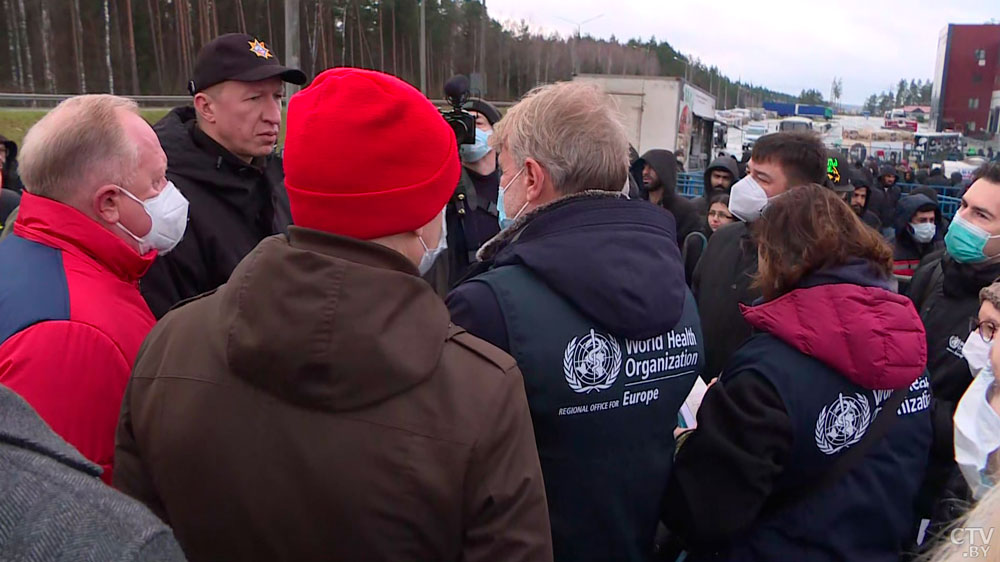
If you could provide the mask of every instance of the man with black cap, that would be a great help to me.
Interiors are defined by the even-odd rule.
[[[872,201],[870,196],[871,190],[871,183],[867,178],[867,174],[862,170],[853,168],[850,172],[849,182],[853,188],[848,202],[854,211],[865,224],[880,232],[882,224],[878,216],[873,211],[869,210]]]
[[[895,221],[896,209],[902,194],[901,189],[897,184],[898,178],[895,168],[891,165],[885,163],[879,170],[877,178],[869,193],[870,202],[868,208],[876,213],[881,223],[883,235],[892,242],[896,233],[893,227]]]
[[[185,237],[171,253],[158,259],[141,282],[142,293],[155,316],[159,318],[180,301],[214,289],[226,281],[237,264],[265,237],[285,231],[291,220],[283,179],[282,160],[274,153],[282,118],[281,107],[285,82],[303,85],[307,79],[303,71],[282,66],[267,44],[248,34],[225,34],[205,45],[199,53],[188,89],[193,97],[193,106],[177,107],[153,127],[169,160],[167,176],[190,202],[189,221]]]
[[[476,253],[481,246],[495,236],[500,230],[497,207],[500,175],[495,151],[489,146],[489,140],[493,133],[493,127],[501,118],[501,114],[492,104],[480,99],[474,99],[464,104],[464,109],[476,118],[476,143],[458,146],[462,167],[460,180],[446,208],[448,250],[446,259],[439,259],[425,278],[443,298],[452,287],[466,275],[471,265],[476,263]]]

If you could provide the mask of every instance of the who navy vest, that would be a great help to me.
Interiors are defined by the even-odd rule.
[[[863,560],[867,562],[897,561],[905,540],[909,537],[915,523],[914,502],[926,468],[932,435],[930,413],[931,390],[926,372],[912,383],[896,412],[884,412],[881,407],[888,399],[892,391],[864,389],[817,359],[804,354],[766,332],[755,335],[734,354],[726,370],[734,377],[761,375],[778,391],[794,430],[793,445],[771,497],[788,496],[795,498],[779,507],[767,504],[750,530],[717,553],[693,553],[687,560],[774,561],[797,560],[820,561]],[[860,443],[878,416],[897,415],[887,433],[867,450],[865,456],[837,481],[816,489],[826,471],[851,447]],[[724,373],[723,381],[732,379]]]
[[[652,550],[662,497],[673,461],[678,411],[705,363],[699,317],[693,296],[688,290],[682,316],[675,329],[643,341],[627,340],[605,330],[600,324],[586,317],[527,269],[520,266],[503,266],[471,280],[487,284],[496,297],[506,323],[510,350],[523,375],[546,489],[556,561],[649,560]]]

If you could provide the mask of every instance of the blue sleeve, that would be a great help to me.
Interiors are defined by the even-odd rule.
[[[450,312],[453,324],[463,328],[474,335],[509,353],[510,351],[505,321],[497,299],[487,284],[476,281],[472,281],[461,284],[453,289],[448,295],[445,302]]]

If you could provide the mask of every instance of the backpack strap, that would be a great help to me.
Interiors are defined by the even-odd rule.
[[[883,415],[877,416],[864,438],[858,443],[850,448],[840,457],[834,463],[820,478],[819,482],[805,487],[796,487],[780,491],[774,495],[765,508],[767,512],[774,513],[792,504],[812,496],[837,482],[851,470],[859,465],[871,448],[885,436],[894,423],[898,419],[897,410],[909,392],[909,386],[894,391],[884,404],[881,411]]]

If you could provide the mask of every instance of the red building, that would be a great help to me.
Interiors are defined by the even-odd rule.
[[[940,33],[931,104],[931,122],[937,131],[950,130],[981,135],[996,133],[1000,119],[1000,24],[964,25],[950,24]]]

